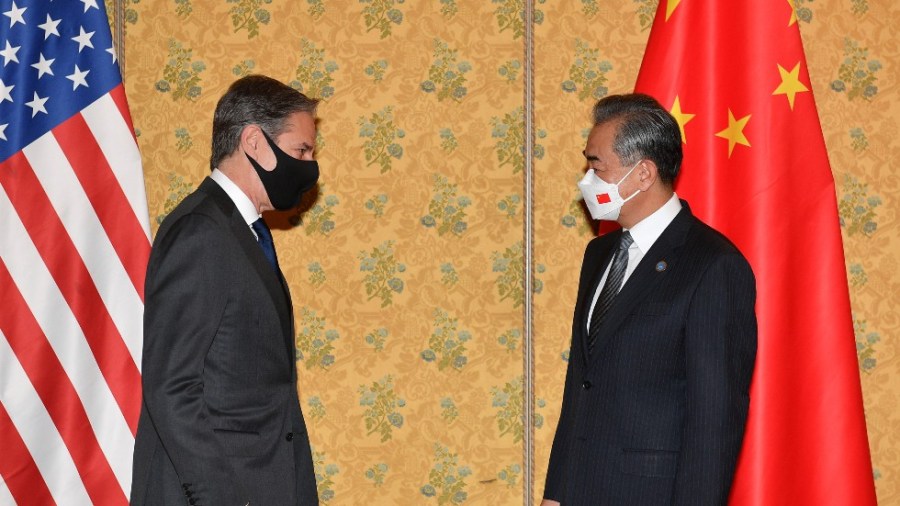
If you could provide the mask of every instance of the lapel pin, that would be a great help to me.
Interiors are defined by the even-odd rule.
[[[656,264],[655,269],[658,272],[662,272],[666,270],[668,265],[667,266],[667,262],[663,261],[661,261]]]

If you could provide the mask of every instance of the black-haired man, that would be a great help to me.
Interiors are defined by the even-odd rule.
[[[589,170],[579,185],[592,218],[617,221],[623,228],[594,239],[587,246],[581,271],[561,415],[553,444],[544,493],[544,505],[582,506],[611,505],[726,505],[742,441],[749,403],[749,389],[756,352],[755,280],[748,262],[730,241],[693,216],[686,202],[679,200],[673,188],[683,158],[678,123],[656,100],[644,94],[607,96],[594,107],[594,123],[584,151]]]
[[[217,104],[213,122],[211,175],[164,220],[154,241],[146,277],[143,361],[143,404],[136,438],[131,505],[317,505],[318,501],[309,441],[298,399],[290,293],[279,268],[270,231],[261,218],[262,211],[295,207],[303,193],[315,186],[320,171],[314,159],[316,101],[275,80],[264,76],[249,76],[234,82]]]

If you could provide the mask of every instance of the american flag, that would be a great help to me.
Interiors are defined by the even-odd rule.
[[[140,403],[140,369],[144,273],[150,247],[149,224],[141,165],[103,0],[0,0],[0,287],[0,504],[43,505],[126,504],[131,480],[131,461]]]

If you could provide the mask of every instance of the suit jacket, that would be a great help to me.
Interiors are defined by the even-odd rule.
[[[228,195],[209,177],[168,216],[160,227],[150,256],[145,291],[144,342],[142,366],[143,400],[135,445],[131,504],[136,505],[258,505],[318,505],[310,446],[296,388],[296,372],[291,301],[284,279],[271,268],[254,236]]]
[[[544,496],[565,506],[596,505],[726,505],[742,440],[749,403],[749,387],[756,353],[755,280],[748,262],[726,238],[694,217],[684,200],[682,209],[639,263],[608,310],[592,354],[588,355],[586,326],[593,295],[620,239],[621,230],[593,239],[587,247],[582,266],[561,415],[552,448]]]

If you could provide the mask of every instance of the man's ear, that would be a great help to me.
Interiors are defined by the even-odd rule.
[[[638,172],[639,186],[642,191],[646,191],[659,179],[658,168],[652,160],[644,159],[639,164],[635,170]]]
[[[255,159],[258,159],[258,151],[259,145],[263,138],[261,129],[257,125],[251,124],[243,128],[240,135],[240,148],[246,153]]]

